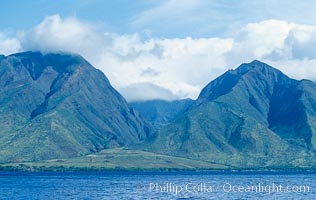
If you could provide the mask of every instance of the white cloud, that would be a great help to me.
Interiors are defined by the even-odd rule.
[[[316,59],[315,48],[316,50],[316,27],[314,26],[306,26],[300,25],[302,26],[297,26],[295,27],[290,31],[286,40],[286,44],[291,47],[291,55],[293,58],[300,59]]]
[[[194,39],[190,38],[180,39],[153,39],[142,42],[136,36],[129,38],[129,42],[127,42],[129,36],[120,36],[113,39],[113,45],[112,52],[105,52],[100,63],[107,63],[109,67],[108,71],[114,83],[118,88],[141,82],[150,82],[158,86],[172,91],[173,94],[181,98],[188,97],[196,97],[200,91],[201,87],[208,83],[211,77],[217,76],[222,71],[222,67],[225,66],[224,53],[228,52],[232,47],[232,40],[228,39],[219,39],[215,38],[205,39]],[[155,69],[155,76],[144,76],[143,72],[148,68]]]
[[[299,79],[306,78],[316,80],[315,56],[314,52],[316,51],[316,26],[290,23],[285,21],[273,20],[268,20],[260,22],[248,24],[245,28],[240,31],[234,39],[234,46],[231,51],[227,54],[226,60],[230,66],[236,66],[243,62],[258,59],[268,63],[269,64],[280,69],[285,73],[292,77]]]
[[[293,0],[282,1],[270,0],[259,0],[255,1],[251,0],[234,1],[212,0],[164,0],[160,1],[149,1],[154,3],[148,8],[142,11],[131,20],[130,27],[137,31],[146,29],[156,36],[173,37],[185,37],[189,35],[193,37],[199,37],[225,35],[229,35],[239,30],[246,25],[250,23],[263,21],[269,19],[274,19],[283,21],[287,20],[299,24],[307,24],[316,25],[315,19],[316,15],[315,8],[316,2],[312,0],[297,1]]]
[[[15,38],[8,37],[3,33],[0,32],[0,54],[8,55],[14,53],[15,53],[21,50],[21,46],[19,40]]]
[[[301,60],[297,59],[294,59],[290,60],[277,60],[279,61],[263,60],[272,66],[276,66],[290,77],[293,77],[299,80],[303,79],[307,79],[311,80],[316,81],[316,59],[310,59],[312,60],[306,59]]]
[[[7,48],[6,52],[13,51],[18,51],[21,43],[23,50],[68,51],[81,54],[96,67],[102,70],[110,80],[114,87],[118,89],[128,100],[134,100],[158,98],[171,100],[177,98],[196,98],[203,87],[210,81],[228,69],[237,67],[241,63],[250,61],[254,59],[259,59],[280,69],[290,76],[297,78],[307,78],[316,80],[316,59],[314,54],[316,46],[316,27],[276,20],[269,20],[248,24],[242,29],[228,38],[217,38],[213,37],[207,38],[175,38],[171,39],[151,38],[145,40],[137,34],[123,35],[102,32],[92,25],[74,18],[63,19],[58,15],[47,17],[36,27],[19,35],[17,39],[0,37],[0,41],[12,40],[15,45],[9,45],[12,49]]]
[[[121,88],[121,92],[124,93],[124,97],[125,97],[127,101],[135,101],[150,100],[155,99],[174,100],[178,98],[168,90],[160,87],[151,83],[137,83],[135,84],[131,84],[123,88]]]
[[[30,50],[55,51],[79,52],[80,53],[90,57],[99,52],[100,45],[104,45],[104,40],[102,36],[96,30],[93,26],[87,23],[83,23],[75,18],[70,17],[70,18],[63,19],[58,15],[53,15],[45,18],[39,25],[35,26],[32,30],[25,32],[20,35],[20,38],[23,48]]]

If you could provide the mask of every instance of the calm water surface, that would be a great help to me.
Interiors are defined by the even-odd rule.
[[[44,173],[8,172],[0,172],[0,199],[106,199],[211,199],[316,199],[316,174],[312,173],[234,173],[205,173],[199,172],[159,173],[126,173],[122,172],[118,173],[83,173],[79,172],[75,173]]]

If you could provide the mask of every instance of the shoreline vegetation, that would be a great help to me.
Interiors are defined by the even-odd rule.
[[[222,173],[304,173],[316,173],[316,167],[291,167],[287,166],[269,167],[243,167],[230,166],[217,163],[171,156],[138,150],[134,150],[122,148],[117,148],[115,149],[108,149],[97,153],[79,157],[64,159],[57,159],[29,162],[4,163],[0,164],[0,172],[118,172],[141,173],[175,172],[177,173],[181,172]]]
[[[6,166],[0,165],[0,173],[8,172],[35,172],[33,173],[42,172],[81,172],[94,173],[92,172],[109,173],[139,173],[206,173],[223,174],[221,173],[228,174],[286,174],[301,174],[299,173],[307,174],[305,173],[312,174],[316,174],[316,168],[312,169],[276,169],[278,168],[272,169],[228,169],[224,170],[204,169],[190,169],[172,168],[174,169],[169,168],[163,169],[165,168],[157,169],[146,169],[138,168],[140,169],[133,168],[129,169],[125,168],[117,168],[113,169],[103,168],[93,168],[95,167],[87,168],[74,168],[76,167],[71,168],[60,166],[52,168],[48,167],[32,167],[22,164],[17,165],[19,166]]]

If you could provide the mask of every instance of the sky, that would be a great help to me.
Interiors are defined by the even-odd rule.
[[[307,79],[316,80],[316,1],[310,0],[299,1],[289,0],[285,1],[267,0],[262,1],[238,0],[133,0],[88,0],[41,0],[33,1],[11,0],[2,0],[0,16],[0,54],[9,55],[13,53],[24,51],[61,52],[71,52],[80,54],[108,77],[112,85],[129,101],[156,99],[171,100],[185,98],[195,99],[206,84],[229,69],[234,69],[242,63],[246,63],[256,59],[267,63],[296,79]]]

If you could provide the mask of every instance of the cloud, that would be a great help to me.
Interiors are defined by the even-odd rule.
[[[83,56],[97,68],[101,69],[109,79],[114,87],[120,91],[129,101],[151,99],[155,98],[171,100],[178,98],[196,98],[203,87],[213,79],[231,68],[235,68],[242,63],[257,59],[277,67],[290,76],[298,79],[305,78],[316,80],[316,61],[314,53],[316,49],[316,26],[294,23],[278,20],[266,20],[254,23],[249,23],[229,37],[171,38],[166,39],[153,37],[145,39],[137,33],[124,35],[100,30],[93,24],[81,21],[76,18],[62,18],[58,15],[54,15],[45,18],[41,23],[29,30],[21,32],[16,38],[10,38],[0,35],[0,42],[7,41],[12,44],[1,50],[7,52],[23,50],[66,51],[78,53]]]
[[[226,56],[227,63],[231,66],[236,66],[243,62],[258,59],[266,62],[280,69],[285,73],[297,79],[306,78],[316,80],[316,68],[313,67],[315,57],[314,53],[316,49],[316,26],[312,26],[303,24],[298,24],[277,20],[266,20],[260,22],[247,24],[241,31],[237,33],[234,39],[234,45],[231,51]]]
[[[19,40],[15,38],[7,37],[5,33],[1,33],[0,31],[0,54],[8,55],[14,53],[15,53],[21,50],[20,40],[19,42]]]
[[[149,100],[157,99],[170,100],[174,100],[178,98],[168,90],[160,87],[151,83],[135,83],[137,84],[133,84],[126,86],[128,87],[121,88],[121,92],[123,93],[126,100],[130,102],[136,101]]]
[[[316,27],[312,26],[296,26],[290,31],[286,40],[286,45],[290,46],[291,48],[291,55],[293,58],[302,59],[316,59],[315,51],[316,47]]]
[[[98,53],[100,46],[104,45],[105,40],[97,31],[92,25],[80,21],[75,18],[71,17],[63,19],[58,15],[53,15],[45,18],[39,25],[35,26],[32,30],[24,32],[19,37],[22,45],[24,49],[32,50],[53,51],[78,52],[90,57]]]
[[[143,70],[142,71],[140,75],[143,76],[147,76],[152,77],[159,76],[157,75],[161,74],[152,68],[149,67]]]
[[[146,41],[142,41],[136,36],[118,36],[113,39],[111,52],[104,52],[102,59],[97,66],[101,66],[101,63],[107,63],[109,67],[107,68],[109,76],[112,77],[112,81],[117,88],[126,87],[131,84],[135,84],[139,82],[150,82],[162,88],[167,89],[180,98],[191,97],[193,98],[197,96],[202,86],[209,82],[210,78],[219,75],[225,65],[224,57],[224,53],[228,52],[232,47],[232,40],[228,39],[220,39],[216,38],[204,39],[206,38],[196,39],[189,38],[181,39],[151,39]],[[147,75],[150,70],[151,76]],[[154,71],[147,69],[154,69]]]
[[[222,35],[231,36],[246,25],[250,23],[258,22],[270,19],[274,19],[282,21],[290,21],[299,24],[307,24],[316,25],[315,19],[316,15],[315,10],[316,2],[312,0],[297,1],[293,0],[284,1],[266,0],[259,0],[255,1],[251,0],[235,1],[209,0],[197,0],[193,1],[187,0],[164,0],[157,3],[133,17],[130,24],[135,31],[144,30],[150,31],[152,35],[160,37],[185,37],[190,36],[196,38]]]
[[[267,60],[266,62],[273,66],[277,66],[278,70],[279,69],[288,75],[288,76],[293,77],[299,80],[303,79],[307,79],[311,80],[316,81],[316,67],[315,69],[316,63],[316,59],[310,59],[312,60],[306,59],[301,60],[297,59],[293,59],[289,60],[279,60],[275,61]]]

